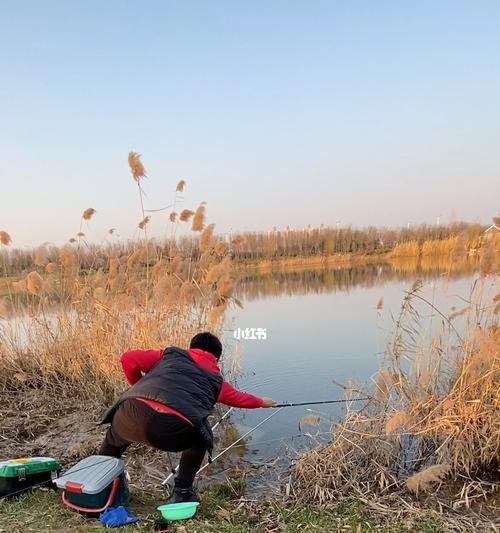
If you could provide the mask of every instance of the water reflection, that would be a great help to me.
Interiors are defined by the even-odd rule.
[[[432,262],[427,259],[422,261],[411,259],[381,263],[370,263],[362,265],[342,266],[324,268],[306,268],[298,270],[285,270],[240,272],[238,286],[236,294],[238,298],[247,301],[263,298],[289,295],[333,293],[340,291],[348,291],[355,287],[370,288],[396,282],[407,282],[410,286],[416,278],[425,281],[444,276],[449,280],[455,280],[471,276],[477,269],[477,261],[473,260],[454,262],[450,261]]]
[[[243,309],[234,310],[225,338],[228,354],[239,350],[240,373],[236,380],[239,387],[262,396],[271,396],[280,401],[302,401],[325,400],[343,397],[343,392],[333,382],[367,383],[378,368],[405,294],[417,279],[423,281],[422,295],[447,315],[463,307],[475,280],[477,264],[473,261],[427,264],[419,262],[402,261],[389,263],[356,265],[343,268],[287,270],[242,273],[237,295],[244,303]],[[247,442],[247,448],[252,455],[263,460],[283,454],[283,446],[292,444],[296,448],[311,442],[306,439],[297,439],[299,419],[311,412],[305,408],[289,408],[282,412]],[[242,433],[266,417],[266,411],[237,411],[231,419]],[[414,302],[421,314],[422,326],[429,334],[443,323],[424,302]],[[267,340],[233,340],[233,330],[262,327],[267,329]],[[344,406],[321,406],[320,411],[333,421],[343,414]],[[329,424],[322,424],[320,430],[328,434]],[[376,305],[383,299],[383,306]],[[485,279],[485,285],[493,282]]]

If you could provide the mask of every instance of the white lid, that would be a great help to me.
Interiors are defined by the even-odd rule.
[[[124,471],[124,461],[120,459],[112,457],[100,455],[94,455],[83,459],[54,481],[59,489],[65,490],[67,482],[81,485],[83,494],[97,494],[103,490],[118,476]]]

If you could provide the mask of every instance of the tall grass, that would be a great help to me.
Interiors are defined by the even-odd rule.
[[[406,493],[421,496],[441,488],[439,494],[456,509],[482,501],[500,488],[500,330],[498,326],[500,294],[488,302],[482,292],[483,282],[479,281],[464,309],[446,317],[421,295],[419,282],[408,292],[387,350],[387,359],[376,377],[372,388],[362,392],[373,398],[360,410],[349,409],[345,417],[332,427],[332,441],[327,445],[313,450],[301,456],[294,470],[294,491],[298,498],[324,503],[355,497],[370,500],[384,509],[383,502],[394,504],[396,494],[400,495],[402,504],[411,509]],[[440,331],[430,339],[426,335],[422,317],[416,306],[417,302],[423,303],[442,324]],[[463,320],[463,332],[454,323]]]
[[[127,246],[91,247],[86,244],[80,225],[81,240],[58,249],[42,246],[35,251],[32,270],[20,278],[4,277],[0,302],[0,395],[6,401],[34,397],[40,408],[50,408],[54,403],[96,401],[103,404],[111,399],[124,385],[118,357],[127,348],[159,348],[174,344],[185,345],[191,336],[201,329],[219,331],[224,314],[232,299],[231,250],[211,235],[190,238],[200,251],[196,254],[173,238],[162,246],[147,237],[146,227],[150,217],[146,215],[141,179],[146,175],[139,154],[131,153],[129,159],[132,176],[139,189],[139,215],[144,232],[141,238]],[[196,211],[192,232],[199,232],[205,225],[205,206]],[[80,218],[90,223],[96,211],[88,207]],[[169,220],[174,235],[177,224],[184,224],[182,215]],[[12,242],[4,231],[1,238],[4,248]],[[176,193],[186,187],[183,181],[177,184]]]

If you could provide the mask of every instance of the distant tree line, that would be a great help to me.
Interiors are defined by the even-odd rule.
[[[370,227],[363,229],[348,227],[340,228],[324,227],[316,228],[276,230],[268,232],[246,233],[241,235],[241,244],[236,247],[235,257],[242,260],[254,260],[277,259],[287,257],[294,257],[343,254],[381,254],[392,251],[395,247],[403,243],[413,242],[421,245],[427,241],[443,240],[455,237],[461,237],[465,243],[470,245],[481,236],[484,231],[485,227],[478,224],[469,224],[462,221],[447,225],[422,225],[398,229]]]
[[[362,229],[350,227],[333,228],[324,226],[317,228],[274,230],[267,232],[249,232],[236,235],[215,235],[214,239],[224,242],[228,245],[232,255],[236,260],[245,261],[271,260],[289,257],[323,256],[339,254],[383,254],[389,252],[404,243],[416,243],[420,245],[428,241],[439,241],[459,237],[466,248],[472,247],[485,231],[485,226],[461,222],[445,225],[422,225],[398,229],[370,227]],[[0,246],[0,276],[13,276],[25,273],[37,267],[39,270],[49,263],[57,264],[60,260],[61,250],[70,250],[78,256],[78,263],[82,270],[95,270],[107,268],[110,257],[116,257],[124,261],[135,251],[145,246],[145,242],[126,241],[103,245],[91,244],[82,239],[62,247],[45,245],[29,250],[5,246]],[[145,255],[155,262],[155,250],[172,257],[178,255],[197,258],[200,254],[197,238],[181,237],[174,241],[170,240],[149,242],[150,253]]]

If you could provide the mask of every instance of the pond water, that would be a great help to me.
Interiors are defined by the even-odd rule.
[[[438,268],[434,271],[399,271],[393,266],[387,264],[329,270],[311,270],[247,275],[241,280],[238,295],[244,307],[233,312],[225,333],[227,366],[240,366],[234,381],[240,389],[262,396],[269,396],[280,402],[297,402],[330,400],[344,397],[343,390],[332,381],[347,383],[351,380],[364,385],[376,373],[405,294],[417,279],[423,282],[421,295],[433,303],[443,314],[448,315],[464,307],[474,282],[479,277],[471,264],[453,273],[443,274]],[[305,407],[290,407],[282,410],[248,438],[239,453],[250,459],[266,461],[281,454],[290,456],[290,448],[300,449],[313,443],[305,433],[327,432],[331,423],[327,422],[318,427],[298,427],[301,416],[314,414]],[[265,418],[272,410],[235,410],[231,415],[231,420],[241,435]],[[421,314],[422,327],[429,334],[441,325],[441,318],[424,302],[415,302]],[[234,339],[239,327],[241,335],[246,328],[266,328],[266,340]],[[311,407],[328,419],[337,420],[346,406],[323,405]],[[485,290],[494,290],[491,279],[485,283]]]

